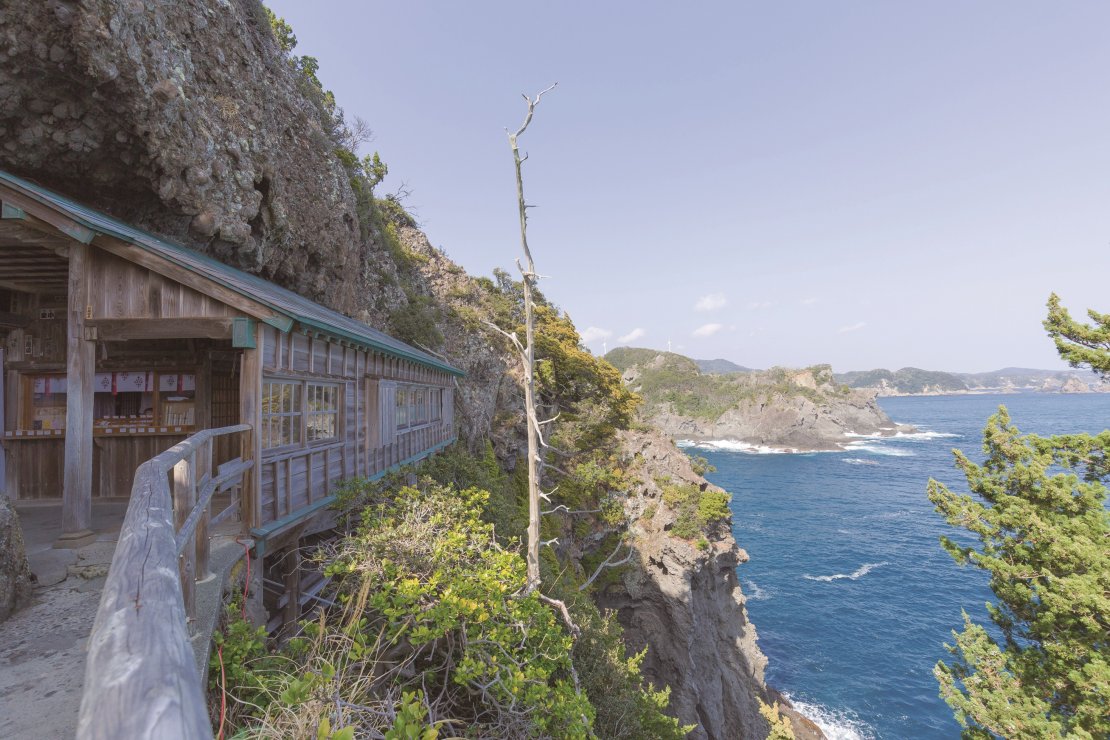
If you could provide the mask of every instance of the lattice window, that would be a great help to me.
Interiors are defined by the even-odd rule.
[[[262,448],[271,448],[299,444],[302,440],[302,383],[295,381],[266,380],[263,384],[262,405]]]
[[[341,395],[339,386],[334,384],[325,384],[308,382],[306,392],[306,435],[309,442],[329,440],[339,438],[339,412]]]

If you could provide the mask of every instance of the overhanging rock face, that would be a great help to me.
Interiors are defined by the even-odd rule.
[[[0,493],[0,621],[7,619],[14,611],[24,605],[31,596],[32,588],[32,576],[26,559],[22,529],[16,512],[5,494]]]
[[[139,0],[97,0],[82,3],[44,0],[5,4],[0,23],[0,166],[257,274],[349,315],[358,315],[372,286],[363,265],[374,255],[345,172],[335,157],[335,144],[303,78],[294,72],[274,41],[264,9],[257,0],[181,0],[170,3],[146,3]]]

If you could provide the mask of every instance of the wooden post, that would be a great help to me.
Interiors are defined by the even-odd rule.
[[[261,433],[262,357],[264,334],[256,323],[255,328],[255,348],[243,348],[240,377],[240,422],[251,426],[252,430],[242,435],[241,456],[243,460],[253,460],[255,464],[243,478],[242,499],[243,524],[246,530],[263,525],[261,510],[262,495],[261,486]]]
[[[85,324],[89,301],[87,276],[90,268],[90,246],[73,240],[69,253],[67,335],[67,407],[64,468],[62,534],[56,545],[60,547],[78,547],[93,542],[94,536],[91,527],[93,448],[93,391],[95,352],[95,342],[85,340]],[[104,495],[123,494],[105,490]]]
[[[195,577],[197,581],[207,580],[212,574],[209,568],[210,542],[209,535],[209,522],[211,515],[211,498],[204,508],[195,530]],[[212,462],[213,440],[209,439],[205,441],[196,454],[195,460],[197,464],[194,474],[194,492],[199,482],[211,478],[213,467]]]
[[[197,454],[195,452],[173,465],[173,485],[172,489],[175,531],[181,529],[196,503],[197,498],[196,481],[196,466]],[[195,619],[196,613],[195,600],[196,556],[195,548],[187,544],[179,557],[179,566],[183,598],[186,615],[189,620]]]

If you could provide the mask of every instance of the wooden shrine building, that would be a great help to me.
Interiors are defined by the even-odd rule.
[[[213,450],[214,463],[235,458],[251,462],[243,481],[238,513],[257,546],[327,505],[338,482],[357,476],[371,477],[395,465],[419,459],[452,442],[455,367],[367,326],[262,279],[135,228],[12,175],[0,171],[0,360],[3,368],[1,481],[12,499],[62,499],[63,540],[88,540],[92,499],[129,496],[137,466],[201,430],[248,424],[241,434],[220,437]]]

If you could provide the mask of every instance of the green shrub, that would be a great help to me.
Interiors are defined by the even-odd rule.
[[[693,484],[679,484],[669,483],[663,487],[663,502],[676,513],[676,519],[669,532],[676,537],[689,540],[701,534],[707,525],[725,519],[730,515],[729,504],[731,497],[723,491],[713,490],[702,491],[700,486]]]
[[[683,727],[678,720],[665,714],[669,704],[670,688],[657,690],[649,684],[645,685],[641,672],[641,665],[647,650],[628,656],[622,637],[623,630],[612,613],[601,615],[590,600],[578,599],[572,605],[572,612],[581,632],[572,653],[582,688],[589,698],[596,711],[593,730],[596,737],[608,740],[680,740],[694,729],[694,725]]]
[[[693,470],[696,475],[703,476],[709,473],[716,472],[717,469],[703,456],[691,456],[691,463]]]

